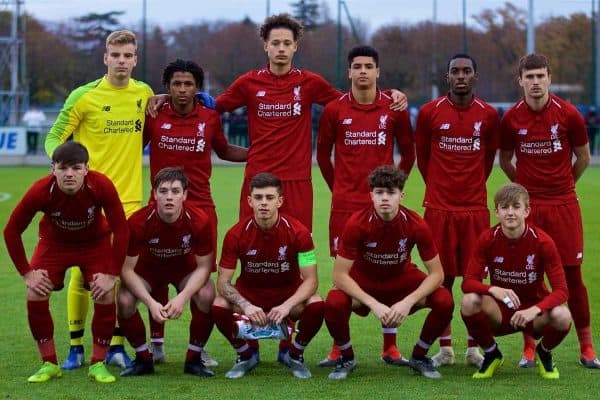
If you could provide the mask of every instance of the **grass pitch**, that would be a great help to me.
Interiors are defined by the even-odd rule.
[[[457,354],[457,366],[441,368],[442,380],[432,381],[412,374],[408,368],[386,366],[379,359],[381,340],[380,328],[374,316],[351,318],[351,332],[359,366],[346,381],[334,382],[327,380],[328,369],[320,369],[315,365],[329,350],[331,340],[324,325],[306,352],[306,361],[314,376],[306,382],[293,378],[288,370],[276,362],[277,342],[261,341],[261,361],[258,367],[245,378],[235,381],[225,380],[224,374],[234,362],[234,353],[226,341],[215,328],[206,349],[221,363],[215,369],[217,376],[208,380],[182,374],[188,332],[189,312],[180,320],[166,323],[166,341],[167,363],[156,367],[155,376],[123,378],[108,386],[87,380],[87,367],[74,371],[66,371],[63,377],[44,384],[28,384],[25,379],[40,367],[39,357],[27,325],[23,283],[12,264],[3,245],[0,254],[0,304],[3,317],[0,321],[0,396],[5,399],[139,399],[167,398],[190,399],[202,398],[323,399],[376,399],[399,398],[440,399],[563,399],[588,399],[600,391],[600,371],[586,370],[578,365],[578,346],[574,329],[554,353],[562,377],[556,382],[543,381],[534,369],[517,369],[522,342],[519,334],[498,339],[506,361],[493,379],[479,382],[472,379],[473,369],[464,365],[465,331],[456,306],[453,324],[454,347]],[[584,277],[589,291],[595,344],[600,347],[600,272],[597,265],[600,258],[600,214],[594,209],[600,197],[600,167],[590,167],[577,185],[584,217],[585,247]],[[328,255],[327,225],[331,196],[317,169],[313,172],[315,205],[314,220],[314,238],[317,249],[320,283],[319,291],[324,297],[330,287],[332,261]],[[213,171],[213,195],[218,208],[220,241],[226,231],[237,219],[239,192],[243,171],[242,167],[216,167]],[[10,213],[27,188],[47,172],[47,168],[5,168],[0,168],[0,226],[4,226]],[[66,325],[65,291],[54,293],[51,304],[55,323],[55,339],[60,362],[64,361],[68,348],[68,333]],[[399,328],[398,347],[404,354],[409,355],[420,330],[425,312],[420,311]],[[422,213],[423,183],[415,167],[407,183],[404,204]],[[489,181],[489,198],[507,179],[497,167]],[[33,223],[23,237],[30,255],[36,240],[37,224]],[[91,342],[88,315],[88,328],[86,332],[86,359],[90,356]],[[458,305],[461,296],[458,281],[455,288],[455,299]],[[438,351],[435,343],[429,355]],[[110,367],[116,375],[118,368]]]

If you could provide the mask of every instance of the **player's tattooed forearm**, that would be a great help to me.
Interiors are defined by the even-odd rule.
[[[223,286],[223,291],[222,295],[231,303],[236,305],[242,309],[248,305],[249,303],[233,286],[230,282],[226,282]]]

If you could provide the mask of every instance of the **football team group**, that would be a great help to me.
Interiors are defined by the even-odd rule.
[[[437,367],[456,363],[451,334],[454,279],[462,276],[460,313],[468,335],[465,362],[475,367],[473,378],[491,378],[505,360],[494,337],[520,332],[524,347],[519,367],[536,367],[544,379],[560,377],[551,352],[567,336],[573,320],[580,346],[579,363],[586,368],[600,369],[592,341],[588,295],[582,278],[583,228],[575,184],[590,163],[590,152],[583,118],[572,105],[549,92],[551,69],[543,54],[522,56],[516,74],[524,96],[503,116],[473,93],[479,75],[475,59],[466,53],[453,55],[446,66],[448,93],[422,106],[413,131],[403,92],[378,88],[379,55],[372,46],[356,46],[347,54],[350,90],[343,94],[317,74],[293,67],[292,61],[302,34],[302,25],[286,13],[267,18],[260,29],[268,64],[238,77],[216,100],[201,91],[205,77],[197,63],[178,59],[165,67],[162,79],[168,94],[154,96],[148,85],[130,78],[137,61],[135,34],[125,30],[110,33],[106,41],[106,76],[73,90],[44,142],[53,172],[34,183],[14,209],[3,232],[8,252],[26,286],[28,323],[44,364],[27,381],[44,382],[83,365],[83,337],[90,296],[93,302],[92,338],[89,378],[99,382],[116,381],[106,364],[121,365],[123,377],[151,374],[164,359],[164,323],[180,317],[189,303],[191,317],[184,373],[210,378],[217,363],[205,349],[214,324],[238,356],[224,377],[240,379],[260,363],[260,342],[240,335],[236,328],[241,317],[254,326],[287,326],[277,358],[297,379],[312,377],[302,354],[324,322],[333,340],[331,351],[318,365],[331,368],[330,379],[345,379],[356,366],[349,325],[352,312],[364,317],[371,312],[380,321],[383,338],[382,360],[391,365],[406,366],[426,378],[441,378]],[[313,238],[312,138],[311,111],[313,103],[325,106],[318,127],[316,155],[319,168],[332,194],[329,231],[334,280],[325,300],[318,293],[318,276]],[[210,188],[212,150],[220,159],[246,163],[239,204],[239,221],[226,232],[217,258],[217,216]],[[67,300],[71,347],[64,364],[58,363],[49,300],[51,292],[62,289],[67,268],[71,268]],[[249,148],[231,145],[223,132],[220,114],[241,107],[247,107]],[[426,186],[423,217],[402,205],[404,185],[415,161]],[[422,307],[428,311],[409,357],[403,357],[396,344],[397,327]],[[497,156],[509,182],[496,190],[493,199],[497,224],[491,227],[486,184]],[[36,248],[28,259],[21,236],[38,212],[43,213]],[[150,144],[151,198],[142,206],[142,148]],[[150,340],[137,305],[140,301],[148,308]],[[411,251],[416,245],[423,269],[411,262]],[[124,350],[125,337],[136,352],[133,362]],[[437,339],[440,352],[428,358],[428,351]],[[169,285],[178,293],[169,299]],[[216,285],[210,275],[218,270]],[[212,182],[226,189],[227,182]],[[394,152],[401,154],[395,167]]]

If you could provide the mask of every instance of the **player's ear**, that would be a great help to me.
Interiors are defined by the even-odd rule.
[[[279,195],[278,198],[277,204],[277,208],[280,208],[282,205],[284,201],[284,197],[283,195]]]
[[[252,209],[252,199],[251,195],[248,195],[247,198],[248,204]]]
[[[187,198],[188,191],[186,188],[183,192],[183,200],[184,202]]]
[[[89,164],[85,164],[84,172],[84,176],[88,176],[87,175],[89,171]]]

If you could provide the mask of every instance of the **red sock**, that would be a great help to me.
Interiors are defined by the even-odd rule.
[[[200,310],[192,299],[190,302],[191,317],[192,315],[189,331],[189,343],[194,346],[203,347],[206,343],[212,330],[214,323],[211,315]]]
[[[105,359],[108,348],[113,335],[114,328],[116,320],[115,311],[116,313],[115,303],[105,304],[94,303],[94,313],[91,326],[94,346],[91,361],[92,365]]]
[[[304,349],[312,339],[318,332],[323,322],[324,306],[324,301],[317,301],[319,302],[314,302],[307,305],[300,316],[298,325],[299,327],[299,331],[295,338],[294,342],[290,348],[290,354],[291,354],[297,357],[303,353]]]
[[[350,342],[350,337],[349,322],[351,311],[352,302],[351,298],[342,291],[338,289],[331,289],[326,300],[324,310],[324,317],[326,324],[331,336],[333,337],[335,344],[342,345]],[[339,349],[341,350],[343,355],[343,349]]]
[[[119,323],[122,331],[124,335],[132,346],[136,349],[146,343],[146,333],[144,324],[140,314],[137,308],[135,312],[131,317],[126,319],[122,317],[118,317]]]
[[[536,346],[536,343],[534,337],[524,332],[523,333],[523,338],[524,342],[523,349],[524,352],[528,350],[534,350]]]
[[[148,312],[148,316],[150,333],[151,342],[163,344],[164,340],[164,336],[165,324],[155,321],[152,317],[150,312]],[[168,301],[168,286],[164,286],[153,291],[152,295],[159,303],[165,305]]]
[[[27,301],[27,310],[29,325],[32,335],[37,344],[39,352],[43,361],[47,361],[57,365],[58,364],[55,347],[53,339],[54,327],[52,318],[49,307],[49,299],[39,301]]]
[[[231,343],[233,347],[237,349],[243,347],[246,343],[246,341],[238,338],[233,338],[234,324],[233,310],[214,305],[212,305],[211,310],[212,317],[216,326],[226,339]],[[244,354],[244,358],[245,356],[248,354]]]
[[[489,320],[482,311],[470,316],[466,316],[461,313],[462,318],[468,330],[480,346],[484,349],[488,349],[494,345],[495,341],[493,331]]]
[[[421,341],[430,345],[432,343],[438,338],[449,324],[452,316],[454,305],[453,299],[449,291],[443,288],[438,288],[427,297],[426,302],[426,307],[429,307],[431,310],[426,317],[420,336]]]
[[[452,347],[451,324],[449,323],[444,329],[442,333],[439,338],[439,343],[440,347]],[[452,276],[446,275],[442,286],[447,289],[452,296],[453,285],[456,277]]]
[[[572,315],[573,320],[576,330],[582,355],[588,358],[584,353],[593,354],[591,358],[595,358],[595,354],[592,341],[592,337],[590,323],[590,310],[588,294],[587,290],[583,282],[581,271],[581,266],[565,266],[564,269],[570,295],[568,301],[568,305]]]
[[[396,332],[396,328],[392,328],[382,327],[383,335],[383,352],[387,351],[390,348],[397,345],[396,344],[397,336]]]
[[[565,338],[569,331],[570,327],[563,331],[557,329],[548,324],[543,330],[543,336],[541,341],[542,345],[546,350],[550,351],[560,344],[564,338]]]
[[[289,335],[287,339],[279,341],[279,351],[291,348],[292,338],[293,334],[295,331],[295,321],[294,321],[289,318],[287,318],[286,322],[288,329],[288,331]]]

